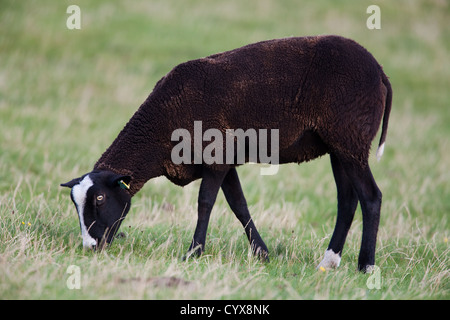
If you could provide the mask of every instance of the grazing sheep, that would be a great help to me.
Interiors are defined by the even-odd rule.
[[[384,117],[377,158],[381,156],[385,143],[392,98],[391,86],[381,67],[369,52],[354,41],[337,36],[317,36],[270,40],[248,45],[237,49],[180,64],[159,81],[152,92],[96,164],[92,172],[61,185],[72,188],[71,196],[79,214],[84,246],[101,246],[110,242],[129,210],[131,197],[135,195],[149,179],[163,175],[176,184],[182,186],[202,177],[198,200],[198,217],[196,229],[189,250],[197,254],[203,252],[210,214],[220,187],[229,205],[243,226],[255,254],[265,259],[269,253],[251,218],[235,167],[240,163],[218,162],[210,164],[196,162],[175,164],[171,157],[172,150],[176,144],[172,139],[172,132],[181,128],[192,134],[195,122],[201,121],[203,131],[216,128],[226,136],[229,129],[279,129],[279,138],[277,151],[280,164],[307,161],[329,153],[337,190],[338,205],[336,226],[320,268],[333,268],[339,265],[343,246],[359,200],[363,216],[363,233],[358,268],[363,271],[370,270],[375,263],[375,250],[382,195],[373,178],[368,162],[370,146]],[[208,144],[202,140],[201,150]]]

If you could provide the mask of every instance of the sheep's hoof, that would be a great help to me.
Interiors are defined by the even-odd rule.
[[[200,245],[195,246],[197,247],[191,248],[190,248],[186,254],[182,257],[182,260],[185,261],[192,257],[195,258],[197,258],[201,256],[203,252],[202,246]]]
[[[253,248],[253,252],[256,257],[262,262],[268,263],[269,262],[270,262],[268,249],[264,246],[259,246],[256,248],[257,249]]]
[[[373,265],[368,264],[366,265],[358,265],[358,271],[360,271],[360,272],[369,274],[373,273],[376,267],[377,266]]]
[[[269,255],[270,254],[266,251],[262,251],[258,254],[257,255],[261,262],[268,263],[270,262]]]
[[[335,269],[339,266],[341,259],[339,253],[334,253],[333,249],[329,249],[325,252],[323,260],[321,261],[317,267],[318,270],[323,271],[328,270]]]

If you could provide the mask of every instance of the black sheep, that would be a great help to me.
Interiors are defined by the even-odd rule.
[[[243,226],[255,254],[265,259],[269,253],[250,216],[235,167],[239,164],[220,161],[213,163],[198,162],[175,164],[170,155],[177,142],[172,141],[172,132],[182,128],[193,135],[195,121],[201,121],[203,131],[215,129],[226,135],[228,129],[278,129],[279,139],[276,150],[279,164],[308,161],[329,153],[338,193],[338,209],[336,227],[320,268],[338,267],[345,240],[359,199],[363,215],[363,234],[358,264],[360,270],[369,271],[375,263],[375,250],[382,195],[375,182],[368,164],[370,147],[384,116],[377,158],[381,155],[384,147],[392,98],[391,86],[381,67],[370,53],[354,41],[338,36],[316,36],[312,37],[298,37],[265,41],[180,64],[159,81],[152,92],[96,164],[92,172],[63,185],[72,188],[72,198],[78,210],[84,245],[93,246],[111,242],[114,235],[128,211],[131,197],[138,192],[149,179],[163,175],[176,184],[182,186],[202,177],[198,200],[198,221],[189,251],[200,254],[204,249],[208,220],[218,192],[221,187],[228,203]],[[208,144],[203,140],[201,150]]]

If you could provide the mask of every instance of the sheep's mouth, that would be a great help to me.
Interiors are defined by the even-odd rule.
[[[101,251],[106,248],[112,243],[115,238],[124,238],[125,234],[121,232],[117,232],[119,228],[120,224],[109,228],[108,226],[105,230],[102,237],[97,239],[97,244],[93,250],[97,250]]]
[[[102,250],[107,248],[110,244],[114,238],[115,234],[117,230],[115,230],[112,228],[106,227],[105,232],[104,230],[103,236],[99,239],[97,239],[97,243],[96,250],[102,251]]]
[[[109,246],[110,242],[107,241],[106,238],[102,237],[101,239],[94,239],[96,240],[96,244],[93,244],[89,246],[84,246],[84,249],[89,249],[95,251],[101,251],[105,249]]]
[[[102,250],[107,248],[109,246],[110,242],[107,241],[105,237],[101,237],[103,238],[99,240],[101,241],[97,241],[97,246],[96,244],[95,250],[102,251]]]

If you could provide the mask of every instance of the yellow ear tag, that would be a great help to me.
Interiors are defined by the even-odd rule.
[[[118,183],[121,188],[125,190],[129,190],[130,189],[130,185],[126,184],[123,180],[120,180]]]

